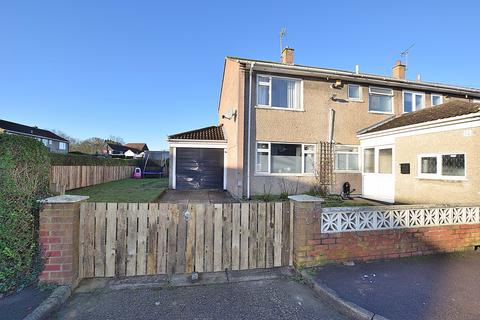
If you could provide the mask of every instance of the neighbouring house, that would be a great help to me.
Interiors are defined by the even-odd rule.
[[[35,126],[29,126],[25,125],[4,120],[0,120],[0,133],[20,135],[30,137],[35,139],[41,142],[48,148],[50,152],[61,153],[68,153],[69,149],[69,141],[50,131],[49,130],[41,129]]]
[[[391,76],[374,75],[360,72],[358,65],[353,72],[294,64],[294,50],[286,47],[282,53],[281,62],[274,62],[233,57],[225,58],[218,113],[218,125],[169,136],[171,162],[170,187],[183,188],[223,187],[236,197],[246,197],[265,193],[278,194],[285,192],[305,192],[326,175],[332,193],[340,193],[345,182],[349,182],[357,194],[363,194],[362,152],[358,132],[363,129],[401,115],[452,101],[468,102],[480,98],[480,90],[458,86],[406,79],[406,66],[399,61],[394,65]],[[219,180],[223,167],[223,181]],[[205,183],[205,179],[217,182]]]
[[[480,199],[480,168],[478,164],[480,160],[480,103],[452,100],[438,106],[408,113],[384,122],[374,125],[359,132],[358,137],[360,141],[362,170],[363,196],[369,198],[387,202],[406,203],[478,203]]]
[[[125,143],[124,146],[138,150],[140,150],[142,152],[149,151],[149,149],[146,143]]]
[[[107,145],[104,151],[104,153],[106,153],[113,157],[135,158],[143,158],[144,154],[144,152],[138,149],[124,145],[116,143],[107,143]]]

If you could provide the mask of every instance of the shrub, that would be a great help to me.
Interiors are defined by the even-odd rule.
[[[6,292],[27,284],[34,280],[40,269],[38,243],[38,209],[37,200],[48,195],[49,177],[49,152],[41,143],[31,138],[4,134],[0,134],[0,264],[0,292]]]
[[[125,159],[113,158],[101,156],[87,155],[74,153],[64,154],[54,153],[50,153],[50,161],[51,165],[64,166],[139,166],[142,160],[130,159]]]

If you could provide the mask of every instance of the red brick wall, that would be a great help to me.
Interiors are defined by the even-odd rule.
[[[420,255],[425,255],[434,253],[473,250],[475,245],[480,245],[480,224],[456,225],[437,227],[429,227],[356,232],[320,233],[320,216],[321,208],[316,208],[311,204],[303,204],[295,207],[294,262],[297,267],[303,266],[308,267],[338,262],[351,261],[365,261],[387,259]]]
[[[45,204],[40,213],[39,237],[44,261],[44,269],[40,276],[40,281],[61,284],[74,284],[78,277],[78,243],[79,221],[79,203],[59,203],[54,204]]]

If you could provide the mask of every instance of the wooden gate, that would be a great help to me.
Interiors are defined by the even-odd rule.
[[[292,245],[293,217],[289,202],[268,203],[246,202],[241,203],[206,204],[127,203],[82,203],[80,217],[80,244],[79,257],[81,278],[185,273],[264,268],[292,265]]]

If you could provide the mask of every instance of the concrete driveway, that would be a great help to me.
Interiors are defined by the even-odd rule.
[[[158,202],[181,203],[218,203],[233,202],[237,201],[226,191],[213,189],[211,190],[166,190],[159,198]]]
[[[50,319],[74,319],[78,320],[109,319],[134,319],[138,320],[155,319],[298,319],[346,319],[328,306],[319,301],[308,287],[289,278],[250,281],[235,283],[226,283],[172,288],[105,290],[89,293],[76,293],[60,311],[53,315]]]
[[[391,320],[399,319],[424,319],[475,320],[480,319],[480,252],[469,252],[465,253],[438,255],[398,259],[389,261],[369,263],[363,263],[353,266],[333,265],[318,269],[315,277],[316,281],[336,291],[339,296],[356,304],[374,313],[379,314]]]

